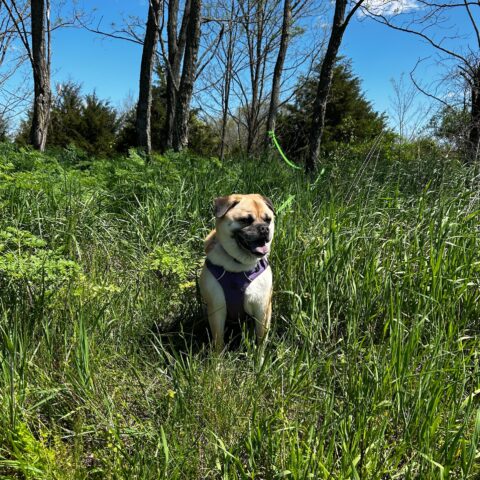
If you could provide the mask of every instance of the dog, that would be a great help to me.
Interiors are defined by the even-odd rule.
[[[274,233],[275,210],[271,200],[259,194],[235,194],[214,199],[215,228],[205,239],[206,260],[201,272],[199,280],[200,293],[207,308],[207,314],[215,350],[221,352],[224,347],[224,332],[227,319],[235,321],[244,319],[247,315],[254,319],[257,342],[261,345],[265,340],[271,323],[272,271],[268,263],[268,257]]]

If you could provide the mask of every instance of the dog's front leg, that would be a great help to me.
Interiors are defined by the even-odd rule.
[[[217,352],[221,352],[224,347],[224,332],[227,313],[226,303],[222,287],[217,280],[208,269],[204,266],[199,281],[200,290],[203,299],[206,305],[207,315],[213,340],[214,346]]]
[[[254,308],[255,330],[258,344],[262,344],[266,339],[270,327],[272,310],[271,298],[271,294],[270,294],[266,303],[262,305],[259,305]]]
[[[223,350],[224,346],[224,337],[225,323],[227,314],[226,307],[221,305],[207,305],[207,312],[209,324],[213,339],[215,350],[219,353]]]

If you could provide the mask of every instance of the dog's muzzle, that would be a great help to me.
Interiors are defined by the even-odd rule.
[[[234,236],[240,247],[259,257],[265,256],[269,251],[269,247],[267,244],[269,241],[270,229],[267,223],[245,228],[236,232]]]

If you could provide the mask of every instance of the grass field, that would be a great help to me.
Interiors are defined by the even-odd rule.
[[[401,150],[386,157],[379,150],[357,160],[346,153],[328,162],[316,178],[309,180],[276,159],[257,161],[241,159],[220,165],[218,160],[171,154],[146,164],[137,154],[111,160],[90,160],[72,149],[47,155],[0,146],[0,479],[38,479],[472,479],[480,477],[480,303],[480,202],[473,170],[431,155],[403,158]],[[212,227],[211,201],[215,196],[233,192],[259,192],[272,198],[277,208],[276,233],[271,260],[275,278],[273,330],[261,365],[250,327],[220,358],[210,352],[206,323],[200,313],[195,277],[202,263],[202,239]]]

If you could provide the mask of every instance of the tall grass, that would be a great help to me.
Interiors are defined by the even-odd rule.
[[[110,161],[79,162],[72,150],[49,156],[3,146],[0,155],[0,478],[71,479],[103,478],[348,479],[479,478],[480,409],[479,324],[480,264],[478,221],[480,210],[477,185],[472,170],[434,156],[405,159],[377,154],[374,161],[365,162],[344,156],[327,164],[317,177],[309,180],[274,160],[226,162],[184,155],[159,156],[147,165],[136,154]],[[220,358],[212,354],[208,344],[208,329],[199,307],[195,278],[202,261],[202,239],[212,226],[211,198],[235,191],[264,193],[277,205],[276,236],[271,260],[275,279],[273,331],[261,364],[249,326]]]

